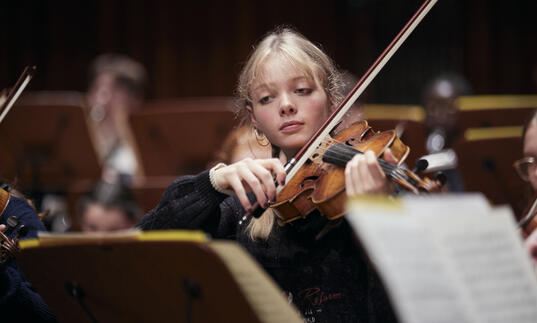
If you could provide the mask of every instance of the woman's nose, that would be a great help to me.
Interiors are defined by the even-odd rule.
[[[288,95],[282,95],[282,98],[280,106],[280,115],[282,116],[286,115],[295,114],[297,110],[297,108]]]

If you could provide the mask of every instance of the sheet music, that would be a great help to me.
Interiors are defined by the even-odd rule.
[[[521,243],[521,239],[516,229],[510,210],[506,209],[491,210],[490,216],[480,216],[472,215],[464,217],[464,226],[459,225],[461,221],[451,221],[446,217],[439,223],[432,227],[433,235],[438,241],[440,246],[451,261],[458,278],[466,288],[465,290],[482,322],[535,322],[537,318],[537,298],[536,273],[531,270],[531,265]]]
[[[522,245],[510,209],[491,209],[484,198],[473,195],[428,197],[427,199],[411,197],[393,201],[358,201],[351,205],[348,219],[378,270],[383,280],[401,321],[407,322],[534,322],[537,317],[537,279]]]

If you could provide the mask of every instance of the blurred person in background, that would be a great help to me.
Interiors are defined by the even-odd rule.
[[[81,231],[86,232],[108,232],[133,228],[138,221],[141,215],[141,211],[137,205],[133,196],[131,189],[121,181],[108,182],[103,180],[97,183],[94,188],[79,200],[77,204],[78,213]]]
[[[469,95],[471,91],[469,84],[463,77],[455,74],[441,74],[428,83],[425,88],[423,96],[423,105],[425,112],[425,118],[424,123],[426,127],[427,137],[425,145],[430,158],[426,158],[429,162],[429,167],[442,171],[446,177],[447,182],[444,186],[446,190],[454,192],[462,192],[465,188],[460,174],[457,169],[457,158],[455,152],[451,149],[452,145],[459,134],[459,130],[457,124],[457,112],[456,101],[460,95]]]
[[[514,166],[521,179],[527,182],[531,185],[533,192],[537,192],[537,110],[535,110],[531,117],[525,125],[522,136],[523,148],[523,153],[524,157],[514,162]],[[525,238],[525,246],[529,254],[532,258],[534,265],[537,265],[537,230],[534,230],[537,225],[535,224],[537,220],[535,216],[523,229],[521,233]],[[537,200],[533,199],[528,202],[527,212],[529,212],[532,204],[534,204]]]
[[[128,125],[128,113],[140,109],[144,101],[147,79],[147,74],[145,69],[141,64],[126,56],[117,54],[105,54],[96,57],[89,69],[89,85],[87,95],[87,101],[89,109],[89,123],[97,153],[102,163],[103,169],[103,176],[109,181],[119,176],[130,178],[139,172],[135,146],[133,144],[132,134]]]
[[[459,96],[465,95],[469,95],[471,91],[468,82],[461,76],[454,74],[442,74],[431,81],[426,85],[423,97],[423,106],[425,110],[425,122],[428,132],[428,136],[426,146],[428,153],[435,153],[451,147],[458,134],[456,101]]]

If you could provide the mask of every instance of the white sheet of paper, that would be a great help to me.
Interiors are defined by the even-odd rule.
[[[407,197],[395,200],[373,201],[369,199],[350,202],[347,218],[375,265],[385,283],[393,304],[402,322],[534,322],[537,317],[537,280],[526,255],[509,209],[492,209],[481,195],[440,195],[432,197]]]

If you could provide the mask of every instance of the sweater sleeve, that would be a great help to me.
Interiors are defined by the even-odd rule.
[[[230,197],[215,190],[210,183],[209,171],[204,171],[198,175],[180,177],[169,186],[163,195],[157,207],[148,212],[141,220],[137,226],[143,230],[176,229],[202,230],[218,238],[231,238],[235,233],[236,223],[242,214],[243,210],[235,197]]]

